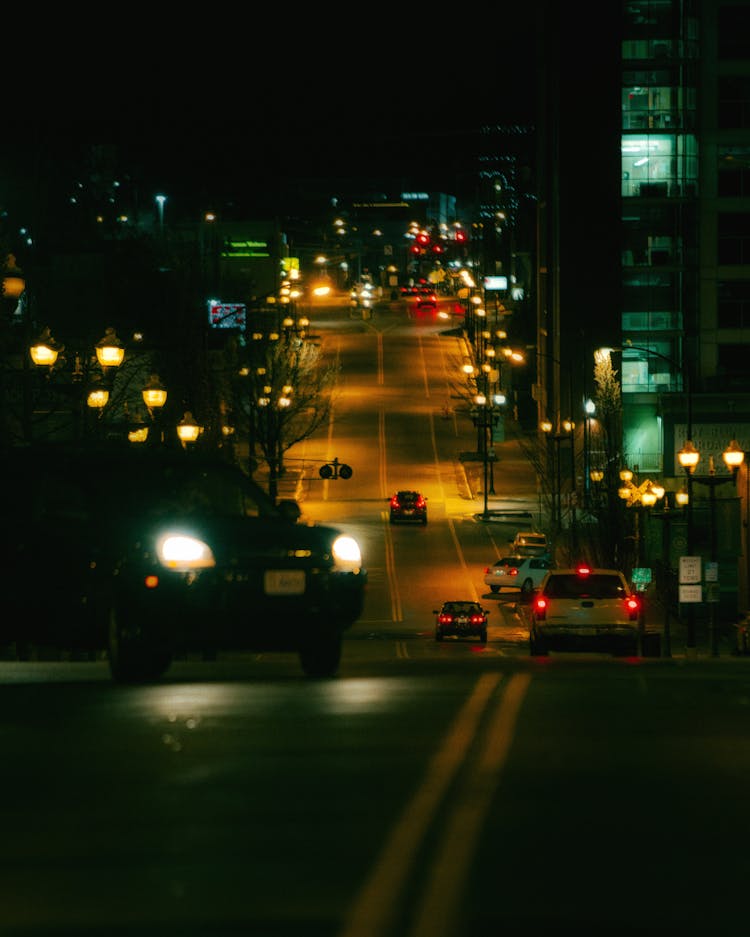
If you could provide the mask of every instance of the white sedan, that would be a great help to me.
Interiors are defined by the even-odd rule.
[[[519,590],[524,597],[529,597],[534,590],[539,587],[545,575],[554,565],[550,559],[545,557],[521,556],[513,555],[500,558],[491,566],[485,567],[484,580],[485,584],[489,585],[491,592],[496,593],[503,589]]]

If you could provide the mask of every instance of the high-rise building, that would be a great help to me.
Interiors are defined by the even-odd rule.
[[[750,450],[750,121],[750,3],[746,0],[629,0],[623,4],[621,72],[621,203],[622,351],[620,361],[623,410],[623,450],[625,458],[643,471],[682,474],[675,455],[689,436],[702,455],[697,472],[710,472],[710,458],[722,469],[721,453],[733,438]]]

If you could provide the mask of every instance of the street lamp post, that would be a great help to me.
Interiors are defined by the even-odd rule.
[[[159,229],[160,237],[163,238],[164,230],[164,204],[166,200],[166,196],[162,194],[157,194],[155,197],[158,207]]]
[[[591,444],[591,421],[596,412],[596,407],[593,401],[587,398],[584,402],[583,447],[583,464],[584,506],[588,509],[590,505],[590,484],[592,480],[590,473],[591,471],[591,454],[590,450]]]
[[[76,391],[73,413],[74,434],[77,439],[84,435],[85,412],[86,407],[96,412],[100,418],[109,400],[113,371],[122,363],[125,351],[113,328],[109,327],[102,338],[93,347],[94,354],[84,351],[76,351],[71,356],[70,386]],[[46,369],[46,379],[51,380],[54,373],[67,363],[64,353],[66,348],[54,339],[49,328],[45,327],[37,339],[29,347],[29,354],[34,364],[40,369]]]
[[[648,477],[641,483],[633,482],[635,473],[629,469],[622,469],[620,473],[621,485],[618,490],[618,495],[625,503],[627,508],[632,508],[634,512],[634,568],[640,571],[643,567],[641,520],[641,514],[650,509],[665,495],[665,489],[661,485],[653,483]],[[638,632],[639,654],[643,656],[645,648],[645,600],[641,602],[638,623]],[[648,582],[641,579],[637,581],[632,570],[630,577],[640,592],[647,586]],[[634,470],[637,474],[637,465]]]
[[[694,550],[693,488],[693,474],[700,457],[699,453],[689,436],[685,444],[678,454],[678,461],[685,471],[687,492],[685,504],[686,514],[686,551],[688,557],[692,557]],[[694,653],[696,646],[696,636],[694,602],[689,602],[687,612],[687,649],[689,654]]]
[[[711,574],[717,578],[711,581],[711,594],[705,596],[709,609],[709,630],[710,652],[712,656],[718,656],[718,634],[715,607],[720,595],[718,581],[716,513],[716,488],[730,481],[735,482],[737,470],[744,459],[744,452],[733,439],[723,454],[723,459],[732,474],[720,476],[716,474],[713,457],[709,457],[709,474],[697,476],[693,473],[700,459],[700,454],[689,438],[678,454],[678,459],[685,471],[687,482],[687,492],[684,502],[686,510],[687,542],[687,553],[691,557],[694,549],[693,485],[697,483],[709,487],[709,557],[711,564]],[[694,603],[690,602],[688,610],[688,649],[695,649]]]
[[[717,475],[715,468],[713,457],[709,457],[709,475],[695,477],[695,482],[707,486],[709,490],[709,538],[709,555],[712,566],[712,575],[716,575],[716,580],[711,583],[712,588],[718,589],[718,564],[716,510],[716,496],[715,491],[717,487],[728,482],[736,482],[736,472],[744,458],[744,453],[733,439],[723,454],[723,460],[732,473],[728,475]],[[705,597],[708,605],[709,617],[709,635],[711,656],[718,656],[718,631],[716,625],[716,604],[720,596],[712,594]]]

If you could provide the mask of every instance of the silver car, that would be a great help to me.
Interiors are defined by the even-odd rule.
[[[513,555],[500,558],[491,566],[485,568],[484,577],[485,584],[489,585],[491,592],[497,593],[504,589],[519,591],[523,597],[530,597],[534,590],[539,587],[545,575],[554,565],[549,558]]]

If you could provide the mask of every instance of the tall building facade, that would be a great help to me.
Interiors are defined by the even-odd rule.
[[[750,450],[750,86],[750,2],[746,0],[628,0],[623,4],[621,60],[621,356],[616,363],[621,372],[624,459],[644,472],[681,476],[677,453],[689,437],[702,454],[697,473],[723,468],[721,453],[733,438]]]

